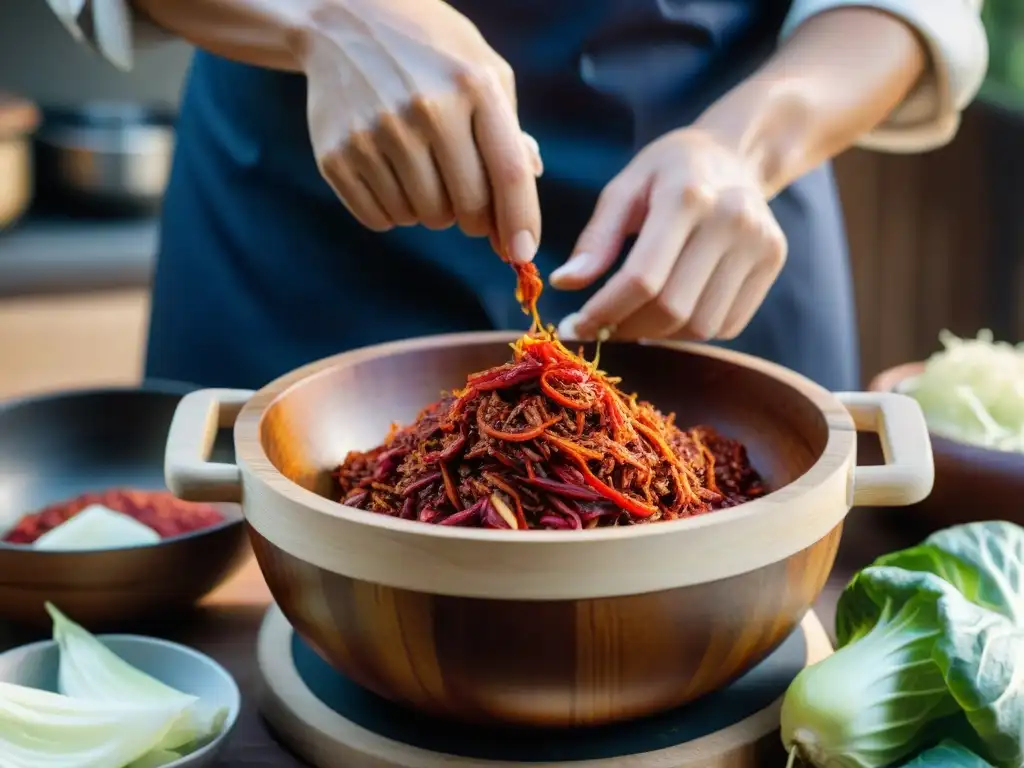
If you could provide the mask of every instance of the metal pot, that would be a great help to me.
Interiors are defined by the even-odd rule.
[[[37,138],[40,187],[60,199],[95,212],[115,214],[151,214],[159,207],[168,179],[174,144],[174,113],[166,109],[121,102],[99,102],[76,108],[46,111],[44,122]]]
[[[9,227],[18,220],[29,206],[33,193],[33,168],[30,139],[39,122],[39,112],[35,105],[29,102],[0,92],[0,232]]]

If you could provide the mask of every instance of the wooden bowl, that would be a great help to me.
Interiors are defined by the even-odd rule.
[[[958,524],[994,519],[1005,520],[1024,525],[1024,454],[995,450],[957,441],[932,432],[930,437],[934,452],[935,476],[933,492],[925,499],[908,510],[906,521],[923,534]],[[899,392],[914,377],[923,373],[925,362],[913,362],[891,368],[877,375],[869,385],[869,390],[880,393]]]
[[[601,367],[624,376],[623,387],[676,414],[680,424],[708,423],[747,444],[753,463],[775,490],[763,499],[694,519],[582,531],[499,531],[436,526],[354,510],[333,501],[331,472],[349,450],[379,444],[393,420],[407,422],[442,391],[463,384],[467,374],[508,360],[511,334],[473,333],[426,338],[365,348],[306,366],[256,392],[209,389],[188,395],[180,405],[168,440],[167,484],[181,499],[241,501],[259,564],[279,606],[300,635],[338,670],[381,696],[432,714],[468,721],[538,726],[595,725],[634,718],[678,706],[728,683],[767,656],[797,625],[826,582],[850,504],[905,504],[921,500],[931,487],[932,467],[927,432],[917,402],[896,394],[832,394],[788,370],[745,355],[688,344],[606,344]],[[885,466],[855,468],[856,425],[881,432],[892,462]],[[236,464],[209,463],[205,455],[214,428],[234,423]]]
[[[196,389],[187,385],[157,384],[143,388],[117,388],[53,393],[0,404],[0,527],[5,531],[25,514],[83,493],[117,487],[145,490],[166,490],[163,481],[164,450],[172,418],[184,393]],[[114,629],[191,606],[241,566],[251,553],[239,505],[227,504],[219,507],[226,519],[215,526],[145,546],[89,551],[38,551],[26,546],[0,543],[0,620],[45,628],[51,622],[43,606],[48,600],[91,630]]]

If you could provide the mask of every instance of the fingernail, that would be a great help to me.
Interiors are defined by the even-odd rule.
[[[531,232],[523,230],[515,234],[511,242],[510,257],[513,262],[521,264],[527,263],[532,261],[536,255],[537,251],[537,244]]]
[[[543,175],[544,165],[540,154],[539,145],[533,137],[524,132],[523,136],[530,159],[533,172],[536,178]]]
[[[549,280],[553,286],[558,287],[557,283],[578,279],[586,276],[592,271],[595,259],[593,255],[589,253],[581,253],[573,256],[560,267],[553,271],[549,276]]]
[[[579,318],[579,313],[571,313],[560,322],[557,329],[559,337],[563,339],[579,339],[576,325]]]
[[[533,136],[523,131],[523,138],[528,150],[530,152],[538,157],[540,156],[539,144]]]
[[[564,318],[559,325],[557,330],[560,338],[581,341],[593,341],[595,338],[595,330],[583,317],[581,312],[572,313]]]

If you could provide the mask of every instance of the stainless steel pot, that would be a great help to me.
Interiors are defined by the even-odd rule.
[[[48,110],[37,138],[40,184],[56,196],[79,206],[114,214],[145,214],[155,212],[161,202],[169,174],[174,144],[174,114],[168,110],[130,103],[103,102],[72,109]]]
[[[39,122],[38,109],[30,102],[0,93],[0,231],[10,227],[18,220],[30,205],[33,194],[33,168],[31,148],[31,137]]]

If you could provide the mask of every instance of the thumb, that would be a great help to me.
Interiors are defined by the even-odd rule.
[[[600,196],[592,216],[579,237],[572,254],[566,263],[551,273],[549,281],[554,288],[562,290],[577,290],[588,286],[609,270],[615,263],[628,236],[637,232],[643,219],[644,198],[643,191],[637,183],[627,176],[619,176],[606,187]]]

